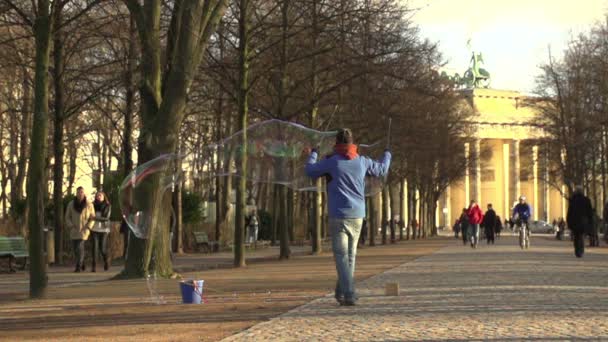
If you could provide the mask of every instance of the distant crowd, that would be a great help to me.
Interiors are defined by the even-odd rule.
[[[513,216],[503,220],[494,210],[491,203],[487,204],[487,210],[484,214],[475,200],[471,201],[469,207],[463,209],[461,214],[452,227],[455,239],[461,236],[463,244],[469,243],[473,249],[477,247],[480,237],[487,240],[487,244],[495,244],[495,238],[499,238],[503,229],[509,229],[512,233],[516,232],[518,224],[522,222],[529,224],[532,209],[526,202],[525,196],[521,196],[518,203],[512,208]],[[568,201],[568,211],[566,220],[559,218],[553,220],[550,231],[555,233],[555,238],[563,241],[566,229],[570,230],[570,238],[574,244],[576,257],[583,257],[585,240],[588,239],[590,248],[599,246],[599,237],[600,231],[604,230],[605,237],[608,237],[608,202],[604,205],[603,214],[603,221],[596,213],[589,198],[585,196],[581,187],[577,187]]]

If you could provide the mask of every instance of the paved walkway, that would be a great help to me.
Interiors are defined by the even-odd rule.
[[[608,340],[608,251],[607,247],[588,249],[583,259],[575,258],[569,241],[557,241],[546,237],[533,237],[531,249],[527,251],[520,250],[513,236],[502,237],[496,246],[483,245],[474,250],[457,242],[432,254],[373,277],[358,284],[360,299],[356,307],[339,307],[331,296],[315,300],[267,322],[259,324],[224,341],[278,340],[283,341],[356,341],[487,340],[516,341],[523,340],[564,341],[585,339],[594,340]],[[400,297],[384,297],[384,285],[388,282],[399,282],[401,290]]]

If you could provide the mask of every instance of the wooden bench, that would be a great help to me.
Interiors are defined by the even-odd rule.
[[[252,244],[254,247],[254,249],[262,248],[266,248],[270,247],[271,243],[269,240],[259,240]]]
[[[24,260],[22,269],[25,269],[29,253],[23,237],[4,237],[0,236],[0,258],[9,258],[9,272],[15,272],[15,271],[12,265],[14,259],[23,258]]]
[[[216,241],[210,241],[206,232],[202,232],[200,231],[198,232],[193,232],[195,241],[196,247],[200,252],[200,247],[204,248],[206,253],[212,252],[213,251],[217,251],[219,248],[219,243]]]
[[[256,249],[263,248],[267,248],[271,246],[271,242],[268,240],[258,240],[257,242],[251,243],[247,242],[243,244],[246,250],[251,249],[255,250]],[[234,249],[234,243],[232,243],[228,245],[229,248]]]

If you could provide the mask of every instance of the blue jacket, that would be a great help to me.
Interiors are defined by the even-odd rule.
[[[520,219],[527,220],[531,217],[531,207],[526,203],[518,203],[514,208],[513,212],[513,216],[517,215]]]
[[[315,178],[328,175],[331,178],[327,185],[328,197],[328,210],[330,218],[365,218],[365,176],[381,177],[387,175],[389,169],[391,158],[390,152],[385,151],[381,161],[375,161],[363,156],[359,156],[354,159],[350,160],[340,154],[335,154],[326,159],[321,160],[317,164],[317,152],[313,151],[310,156],[305,169],[307,176]]]

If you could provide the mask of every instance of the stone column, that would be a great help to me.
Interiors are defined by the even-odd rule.
[[[447,212],[447,217],[446,219],[448,228],[449,226],[450,228],[452,223],[451,210],[451,186],[448,186],[446,189],[446,195],[445,195]]]
[[[469,171],[470,163],[470,145],[469,143],[465,143],[464,147],[465,151],[466,164],[465,173],[465,182],[464,186],[465,190],[465,207],[469,206],[470,198],[470,169]]]
[[[440,202],[438,201],[436,201],[435,219],[435,223],[438,227],[440,224],[440,213],[441,211],[440,206]],[[447,226],[447,224],[444,225]]]
[[[420,199],[420,194],[419,190],[416,190],[415,192],[416,204],[415,213],[414,217],[415,217],[418,224],[420,226],[421,217],[420,216],[420,204],[421,206]]]
[[[515,187],[515,199],[518,199],[521,194],[520,170],[520,141],[518,140],[514,140],[513,144],[514,164],[514,179],[513,179]]]
[[[475,182],[474,193],[475,199],[480,206],[483,207],[482,203],[481,188],[481,154],[480,139],[476,139],[474,144],[475,150]]]
[[[533,152],[532,159],[533,157],[533,195],[534,199],[533,208],[533,218],[536,222],[538,219],[538,213],[540,210],[540,206],[538,186],[538,145],[534,145],[532,150]]]
[[[562,181],[561,190],[562,214],[561,216],[565,221],[566,217],[566,195],[567,197],[566,191],[566,187],[564,183]],[[566,150],[562,149],[560,154],[561,160],[562,165],[565,165],[566,154]]]
[[[511,214],[510,189],[510,179],[509,175],[511,170],[510,169],[509,160],[510,162],[510,152],[509,143],[503,143],[503,176],[504,180],[503,184],[504,192],[504,214],[503,218],[505,219],[509,218]]]
[[[405,203],[405,209],[403,213],[401,213],[402,220],[405,224],[406,228],[409,224],[408,209],[409,208],[408,197],[408,184],[407,179],[404,179],[402,183],[403,191],[403,199],[402,199]]]
[[[544,173],[544,179],[545,177],[544,184],[545,202],[544,204],[546,217],[545,218],[548,223],[551,223],[552,219],[550,212],[550,195],[549,172],[549,161],[550,163],[549,155],[549,151],[547,150],[544,154],[544,168],[545,166]]]

